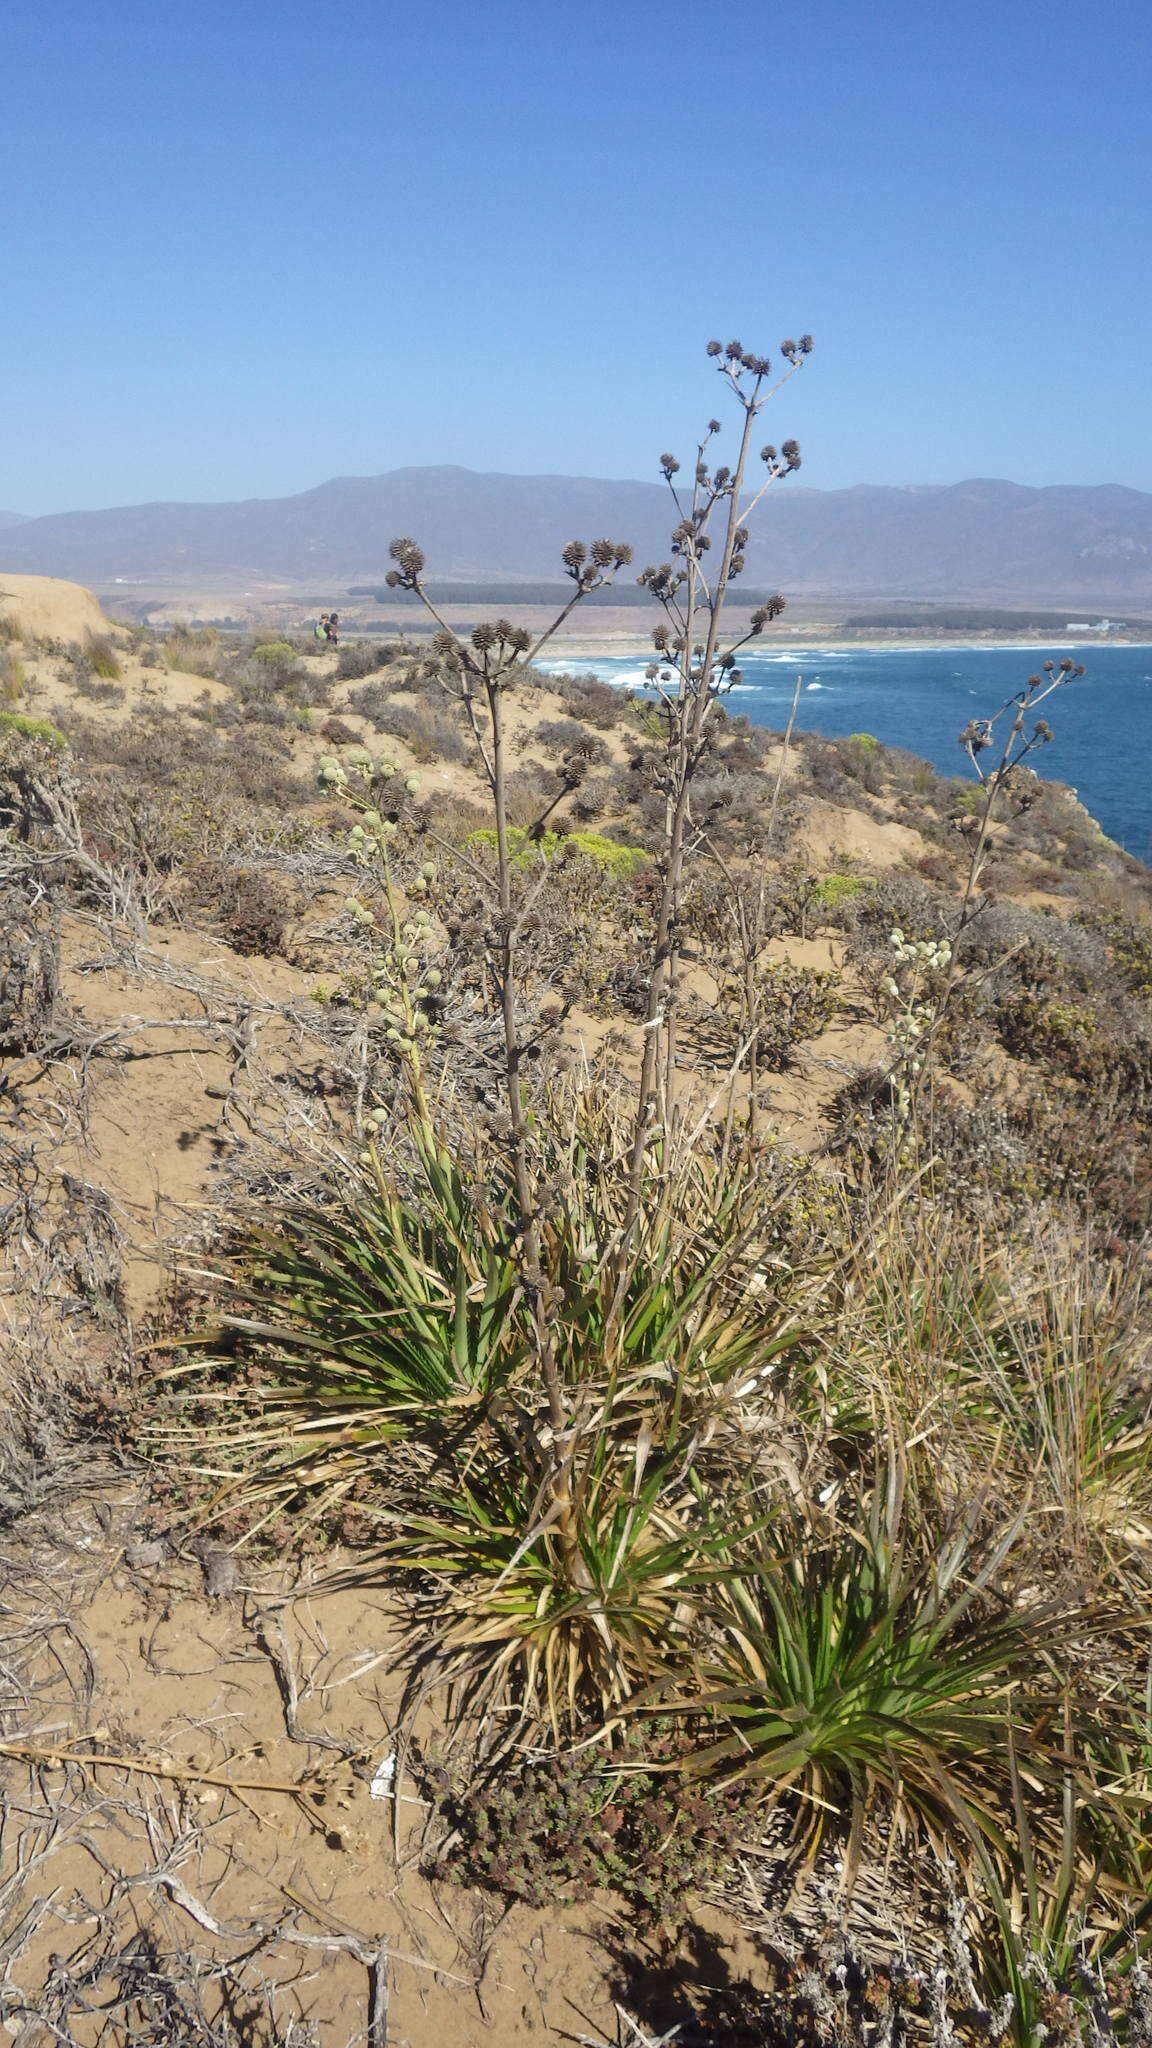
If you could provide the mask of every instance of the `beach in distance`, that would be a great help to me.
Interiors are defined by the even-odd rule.
[[[740,649],[741,680],[728,699],[730,715],[744,714],[756,725],[780,730],[787,720],[798,673],[803,679],[797,726],[832,737],[863,732],[923,757],[944,774],[971,777],[972,770],[957,738],[971,718],[992,718],[1045,660],[1071,658],[1086,669],[1044,705],[1054,739],[1031,757],[1040,775],[1070,784],[1106,835],[1145,862],[1152,851],[1152,791],[1147,764],[1152,758],[1152,645],[1144,643],[915,643],[805,642],[797,638],[788,644]],[[556,643],[538,666],[548,675],[576,669],[621,687],[644,691],[652,643],[635,636],[626,647],[614,638]]]

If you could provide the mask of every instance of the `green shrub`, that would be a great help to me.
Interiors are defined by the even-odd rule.
[[[638,874],[648,862],[649,856],[642,848],[627,846],[594,831],[581,831],[566,835],[547,831],[538,839],[531,839],[523,827],[511,827],[508,836],[513,857],[521,864],[528,865],[542,854],[545,859],[554,859],[570,847],[610,875],[624,879]],[[482,828],[469,835],[468,844],[496,850],[497,838],[494,828]]]
[[[860,732],[849,735],[849,744],[857,748],[860,752],[873,757],[880,753],[880,744],[875,737],[865,732]]]
[[[291,667],[297,660],[297,651],[290,643],[281,640],[258,645],[252,650],[250,659],[273,671]]]
[[[36,720],[15,712],[5,711],[0,713],[0,733],[16,733],[28,738],[42,741],[54,746],[63,747],[67,744],[65,735],[48,721]]]
[[[880,1473],[872,1496],[826,1537],[807,1513],[773,1519],[717,1580],[702,1659],[707,1683],[696,1696],[673,1680],[654,1691],[660,1710],[682,1712],[702,1737],[689,1771],[722,1784],[755,1774],[780,1787],[803,1787],[800,1828],[815,1841],[829,1809],[852,1813],[859,1823],[882,1788],[908,1821],[926,1824],[930,1833],[963,1817],[963,1826],[998,1846],[1011,1784],[1005,1735],[1012,1718],[1036,1727],[1058,1712],[1059,1690],[1048,1661],[1071,1619],[1055,1601],[1030,1600],[990,1611],[981,1594],[989,1567],[971,1533],[956,1533],[930,1558],[902,1523],[897,1487]],[[1029,1746],[1031,1781],[1049,1801],[1059,1806],[1058,1743]]]
[[[848,873],[834,872],[820,879],[812,890],[811,901],[813,909],[834,912],[842,910],[858,901],[866,889],[874,886],[871,878]]]

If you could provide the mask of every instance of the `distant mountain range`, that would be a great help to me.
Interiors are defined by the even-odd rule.
[[[27,518],[1,514],[0,569],[56,575],[107,588],[116,580],[276,579],[339,597],[351,582],[378,582],[388,567],[388,543],[399,534],[418,538],[436,578],[555,580],[564,543],[603,535],[633,543],[638,567],[667,558],[671,502],[660,484],[575,477],[483,474],[452,466],[399,469],[375,477],[335,479],[294,497],[215,504],[164,503]],[[980,478],[953,485],[814,490],[787,481],[769,493],[754,522],[745,582],[802,596],[1049,602],[1087,607],[1137,609],[1152,605],[1152,494],[1112,485],[1035,488]]]

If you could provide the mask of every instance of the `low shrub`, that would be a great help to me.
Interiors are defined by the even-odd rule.
[[[606,873],[623,879],[636,875],[648,864],[649,856],[642,848],[625,845],[593,831],[580,831],[569,834],[549,831],[532,838],[524,827],[511,827],[508,840],[514,856],[521,865],[529,865],[541,856],[549,860],[578,854],[591,861]],[[468,844],[494,851],[497,841],[494,828],[484,828],[470,833]]]
[[[249,659],[274,672],[294,667],[298,659],[297,649],[288,642],[282,640],[258,644],[252,649]]]
[[[831,922],[841,921],[844,913],[857,905],[867,889],[875,886],[871,877],[843,872],[833,872],[819,879],[812,890],[811,903],[814,911]]]
[[[1152,926],[1135,922],[1118,911],[1096,912],[1086,910],[1076,913],[1075,924],[1103,939],[1110,960],[1130,990],[1143,998],[1152,998]]]
[[[30,739],[42,741],[50,745],[63,748],[67,743],[64,734],[49,721],[39,720],[11,711],[0,711],[0,734],[9,733],[18,734]]]
[[[594,765],[604,765],[612,759],[610,751],[604,742],[588,732],[578,720],[572,719],[543,720],[530,729],[528,737],[534,742]]]
[[[339,681],[355,680],[374,675],[399,657],[402,650],[392,643],[376,644],[360,641],[343,643],[338,652],[335,674]]]
[[[117,682],[121,679],[123,671],[112,641],[105,635],[98,635],[89,633],[85,649],[86,659],[95,675],[103,680]]]
[[[455,709],[444,700],[434,702],[424,698],[416,700],[395,695],[383,685],[372,683],[351,694],[349,701],[353,709],[370,720],[376,732],[403,740],[419,763],[428,764],[438,761],[462,762],[468,759],[469,746]]]
[[[7,648],[0,646],[0,703],[11,707],[18,703],[25,689],[26,675],[23,663]]]
[[[73,687],[77,695],[90,702],[108,705],[120,705],[126,701],[127,692],[124,687],[112,680],[101,680],[98,674],[78,673],[73,682]]]
[[[611,1770],[580,1752],[520,1763],[461,1790],[444,1790],[444,1772],[424,1766],[420,1774],[425,1792],[438,1800],[457,1837],[455,1848],[428,1874],[483,1888],[539,1908],[588,1903],[600,1890],[616,1894],[639,1925],[677,1929],[687,1918],[697,1897],[724,1874],[749,1828],[749,1792],[683,1785],[672,1742],[630,1743]]]
[[[291,911],[282,880],[255,870],[232,867],[208,858],[192,863],[185,872],[181,895],[185,902],[211,912],[228,944],[240,954],[271,957],[282,953]]]
[[[378,715],[388,707],[396,694],[407,687],[407,679],[400,677],[391,679],[380,677],[349,693],[348,702],[350,709],[375,723]]]
[[[573,719],[603,730],[609,730],[625,721],[630,716],[630,700],[626,694],[593,676],[549,678],[549,688],[564,699]]]

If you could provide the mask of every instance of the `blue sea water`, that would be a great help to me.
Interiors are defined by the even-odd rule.
[[[1152,861],[1152,645],[1093,645],[1089,646],[904,648],[878,650],[827,647],[740,653],[743,680],[728,700],[731,712],[745,712],[754,723],[777,731],[785,725],[797,674],[804,680],[796,727],[835,737],[864,732],[923,757],[946,774],[972,774],[957,737],[972,717],[989,717],[1048,658],[1083,661],[1087,672],[1056,692],[1042,708],[1055,738],[1030,758],[1039,774],[1070,784],[1106,833],[1142,860]],[[621,686],[644,690],[644,661],[641,657],[581,656],[538,663],[543,672],[590,673]]]

